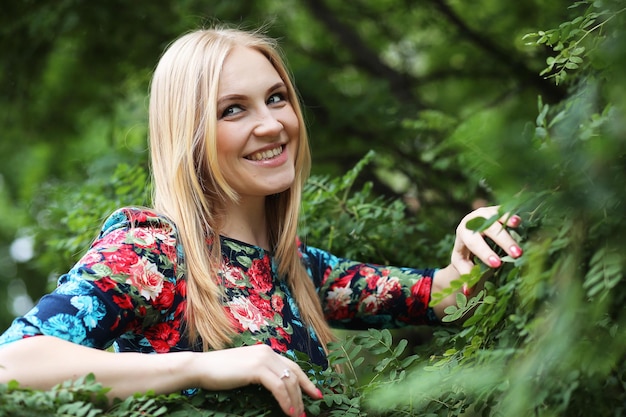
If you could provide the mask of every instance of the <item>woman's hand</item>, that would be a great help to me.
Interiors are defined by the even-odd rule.
[[[467,223],[471,220],[477,218],[483,218],[488,219],[494,216],[498,215],[498,206],[480,208],[466,215],[456,229],[456,237],[451,257],[451,263],[460,275],[469,274],[474,264],[472,260],[474,255],[487,265],[493,268],[499,267],[502,262],[498,255],[489,246],[485,240],[487,236],[513,258],[519,258],[522,254],[522,250],[518,244],[505,229],[505,226],[514,228],[520,225],[521,219],[519,216],[506,214],[502,216],[481,234],[467,228]]]
[[[198,385],[209,390],[231,389],[252,384],[261,384],[271,392],[278,402],[282,410],[289,416],[305,416],[303,400],[303,392],[313,398],[318,399],[322,397],[321,391],[309,380],[307,376],[297,364],[285,357],[274,352],[269,346],[261,344],[250,346],[214,351],[206,353],[197,354],[193,365],[198,371]]]
[[[522,254],[522,250],[519,245],[507,231],[506,227],[517,228],[521,223],[521,218],[516,215],[505,214],[484,231],[479,233],[467,228],[467,223],[473,219],[480,218],[490,219],[498,214],[498,206],[478,208],[465,216],[457,227],[455,241],[451,256],[451,263],[448,267],[438,270],[433,279],[432,293],[438,292],[449,287],[452,281],[457,279],[462,275],[469,274],[474,266],[473,257],[475,256],[487,265],[493,268],[501,267],[502,261],[496,252],[486,243],[485,238],[489,238],[513,258],[519,258]],[[443,318],[445,308],[456,303],[456,294],[450,294],[434,307],[434,311],[439,318]],[[474,288],[463,287],[464,294],[469,297],[481,288],[483,283],[481,282]]]

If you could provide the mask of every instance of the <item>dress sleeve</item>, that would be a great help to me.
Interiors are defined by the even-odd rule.
[[[429,306],[433,278],[436,269],[421,269],[387,266],[357,262],[341,258],[320,249],[300,245],[303,262],[317,289],[326,319],[334,327],[356,330],[370,328],[397,328],[409,325],[436,324],[440,321]]]
[[[54,291],[44,296],[31,311],[21,317],[16,318],[11,326],[0,338],[0,346],[19,339],[39,335],[55,336],[82,345],[103,349],[107,348],[119,337],[128,332],[142,332],[159,322],[166,316],[182,319],[182,311],[172,311],[175,296],[184,290],[184,279],[178,280],[182,273],[179,260],[183,253],[179,249],[173,224],[164,218],[144,209],[124,208],[115,212],[106,220],[100,233],[87,252],[68,273],[61,276]]]

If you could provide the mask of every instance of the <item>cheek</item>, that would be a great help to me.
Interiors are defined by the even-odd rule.
[[[297,142],[299,137],[300,129],[298,118],[293,110],[291,110],[288,116],[283,120],[283,125],[289,136],[293,141]]]
[[[233,135],[233,130],[226,127],[222,127],[218,126],[216,133],[217,136],[216,141],[217,155],[225,157],[236,149],[237,142],[236,139]]]

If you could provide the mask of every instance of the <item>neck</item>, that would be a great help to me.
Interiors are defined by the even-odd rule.
[[[232,204],[226,207],[224,211],[225,215],[223,226],[221,230],[222,235],[254,245],[258,246],[269,251],[269,243],[266,216],[265,203],[265,197],[259,198],[241,198],[237,204]]]

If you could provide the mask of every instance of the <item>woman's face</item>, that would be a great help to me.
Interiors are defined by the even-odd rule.
[[[292,185],[295,177],[294,161],[298,145],[299,131],[298,119],[288,98],[288,91],[282,79],[266,57],[256,50],[244,47],[235,47],[225,60],[220,79],[217,106],[217,150],[220,167],[228,183],[242,198],[266,196],[284,191]]]

